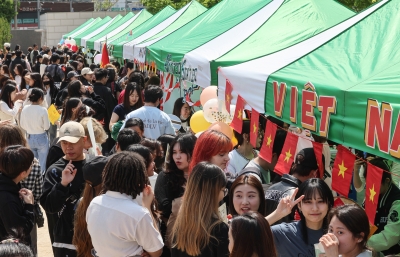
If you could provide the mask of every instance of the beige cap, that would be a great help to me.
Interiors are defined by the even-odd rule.
[[[71,143],[76,143],[81,139],[79,138],[85,137],[85,134],[83,126],[79,123],[74,121],[70,121],[62,125],[59,131],[60,138],[59,138],[58,142],[63,141],[67,141]]]
[[[82,76],[85,75],[89,74],[89,75],[94,73],[90,68],[86,67],[81,70],[81,74]]]

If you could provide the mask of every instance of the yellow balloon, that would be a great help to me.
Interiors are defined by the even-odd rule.
[[[204,115],[203,110],[199,110],[193,114],[190,120],[190,127],[191,129],[195,134],[202,131],[207,130],[211,123],[207,122],[207,121],[204,117]]]
[[[231,140],[233,147],[235,147],[238,143],[238,141],[234,135]]]

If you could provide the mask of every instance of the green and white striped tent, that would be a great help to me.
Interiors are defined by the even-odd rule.
[[[400,1],[383,0],[364,11],[338,24],[327,30],[288,48],[254,60],[229,67],[222,67],[219,71],[218,83],[220,96],[223,100],[227,81],[233,85],[233,95],[243,97],[249,106],[261,113],[274,116],[290,124],[313,130],[318,134],[325,134],[331,140],[390,159],[400,158],[400,126],[399,122],[400,100],[400,27]],[[321,122],[321,113],[330,111],[330,119],[325,117]],[[310,92],[316,92],[316,99],[310,99]],[[336,108],[329,106],[329,101],[336,104]],[[283,94],[274,93],[274,85],[277,90]],[[288,89],[280,91],[282,87]],[[316,122],[310,125],[310,121]]]
[[[76,35],[77,35],[82,32],[86,29],[93,25],[102,20],[101,18],[95,18],[97,19],[91,18],[84,23],[75,29],[68,33],[62,36],[63,39],[67,39],[68,37],[72,37],[71,38]]]
[[[126,27],[122,26],[120,28],[122,29],[117,29],[107,35],[107,42],[112,42],[121,38],[125,37],[126,40],[128,40],[130,32],[132,31],[139,26],[152,17],[153,15],[148,12],[146,9],[142,10],[133,17],[133,18],[134,19],[129,21]],[[94,49],[98,51],[101,51],[101,46],[102,44],[106,39],[105,35],[99,39],[97,39],[94,43]]]
[[[112,23],[105,29],[103,31],[87,40],[86,41],[86,46],[82,44],[82,46],[83,46],[89,49],[94,49],[94,42],[97,40],[109,35],[114,32],[124,28],[130,24],[134,18],[135,14],[133,12],[129,12],[118,20],[114,20],[114,22]]]
[[[86,45],[86,41],[92,37],[100,33],[104,30],[111,24],[115,21],[116,21],[122,18],[121,14],[114,17],[115,18],[106,17],[100,22],[94,26],[88,29],[84,32],[74,38],[76,42],[77,46],[84,46]]]
[[[153,44],[177,30],[203,13],[208,10],[206,8],[196,1],[191,1],[185,6],[179,10],[173,15],[163,22],[156,27],[130,42],[124,45],[124,49],[123,54],[124,58],[133,59],[141,63],[145,63],[145,55],[146,47]]]
[[[114,57],[119,58],[123,58],[123,45],[139,37],[155,27],[174,14],[177,11],[169,5],[162,10],[158,13],[153,16],[139,26],[132,30],[130,34],[132,36],[128,37],[124,35],[117,39],[108,43],[109,46],[114,50],[111,52]]]

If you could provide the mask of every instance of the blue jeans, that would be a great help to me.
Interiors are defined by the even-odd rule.
[[[45,171],[46,164],[46,160],[49,149],[49,139],[47,134],[46,132],[42,134],[28,134],[28,143],[34,155],[39,161],[41,167],[42,173]]]

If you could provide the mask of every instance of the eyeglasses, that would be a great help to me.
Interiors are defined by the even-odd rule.
[[[228,188],[224,188],[223,190],[224,196],[225,197],[228,195],[229,191],[229,189]]]

